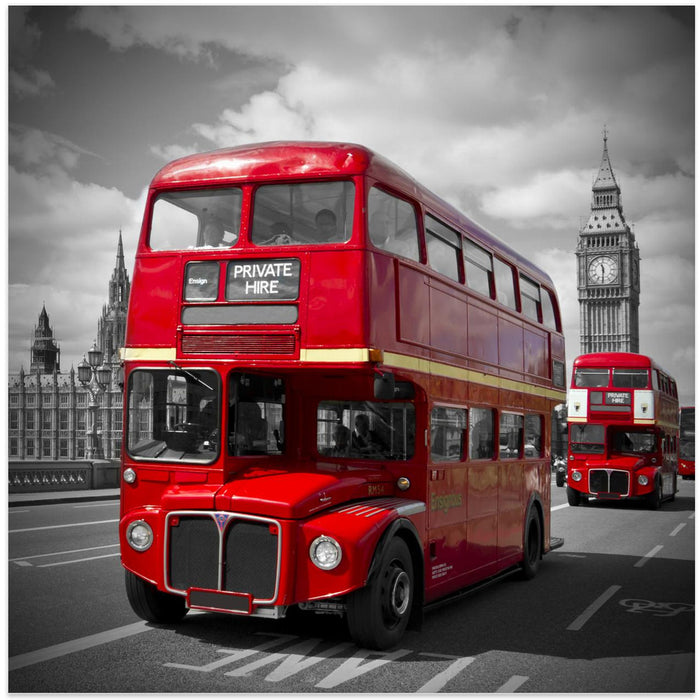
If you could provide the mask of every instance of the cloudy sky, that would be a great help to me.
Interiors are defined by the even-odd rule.
[[[471,6],[261,6],[9,7],[8,274],[8,371],[27,369],[32,332],[44,303],[61,348],[63,371],[75,366],[93,341],[114,265],[120,229],[130,277],[146,189],[154,173],[168,160],[189,153],[231,145],[281,139],[338,140],[362,143],[384,155],[545,269],[555,281],[563,311],[569,368],[580,347],[575,253],[578,231],[590,212],[591,186],[601,161],[604,128],[628,223],[633,225],[641,255],[640,350],[655,357],[679,382],[682,402],[694,403],[694,257],[694,8]]]

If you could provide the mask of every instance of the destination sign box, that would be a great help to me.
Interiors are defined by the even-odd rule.
[[[279,259],[239,260],[228,263],[226,286],[226,300],[231,301],[272,300],[297,300],[299,293],[300,263],[298,259],[285,258]]]

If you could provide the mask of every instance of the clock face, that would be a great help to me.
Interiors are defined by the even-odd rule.
[[[588,272],[589,278],[593,283],[600,284],[610,284],[616,280],[618,276],[618,263],[615,258],[608,256],[598,256],[589,263]]]

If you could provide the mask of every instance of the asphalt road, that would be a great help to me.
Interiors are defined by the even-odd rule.
[[[637,504],[594,504],[573,509],[566,504],[564,489],[553,486],[552,534],[566,538],[564,547],[546,555],[536,579],[526,582],[511,578],[427,613],[421,632],[409,631],[398,648],[382,654],[354,647],[341,620],[330,616],[272,621],[190,613],[179,627],[147,625],[133,614],[126,599],[117,545],[117,501],[9,508],[9,692],[265,692],[413,693],[564,692],[694,692],[694,482],[680,482],[676,500],[653,512]]]

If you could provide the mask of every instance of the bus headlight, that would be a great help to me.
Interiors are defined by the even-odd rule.
[[[148,549],[153,542],[153,532],[150,526],[144,520],[138,520],[131,523],[128,527],[126,533],[127,541],[132,548],[137,551],[144,551]]]
[[[578,482],[582,481],[582,476],[581,472],[577,471],[573,471],[572,473],[572,477],[573,481]]]
[[[127,468],[123,474],[123,478],[125,482],[129,484],[133,484],[136,480],[136,472],[131,468]]]
[[[318,537],[312,542],[309,550],[309,554],[312,561],[317,567],[323,570],[332,570],[338,566],[342,558],[342,551],[338,542],[332,538],[324,535]]]
[[[644,486],[648,485],[649,481],[648,477],[645,475],[639,475],[637,479],[639,484],[642,486]]]

